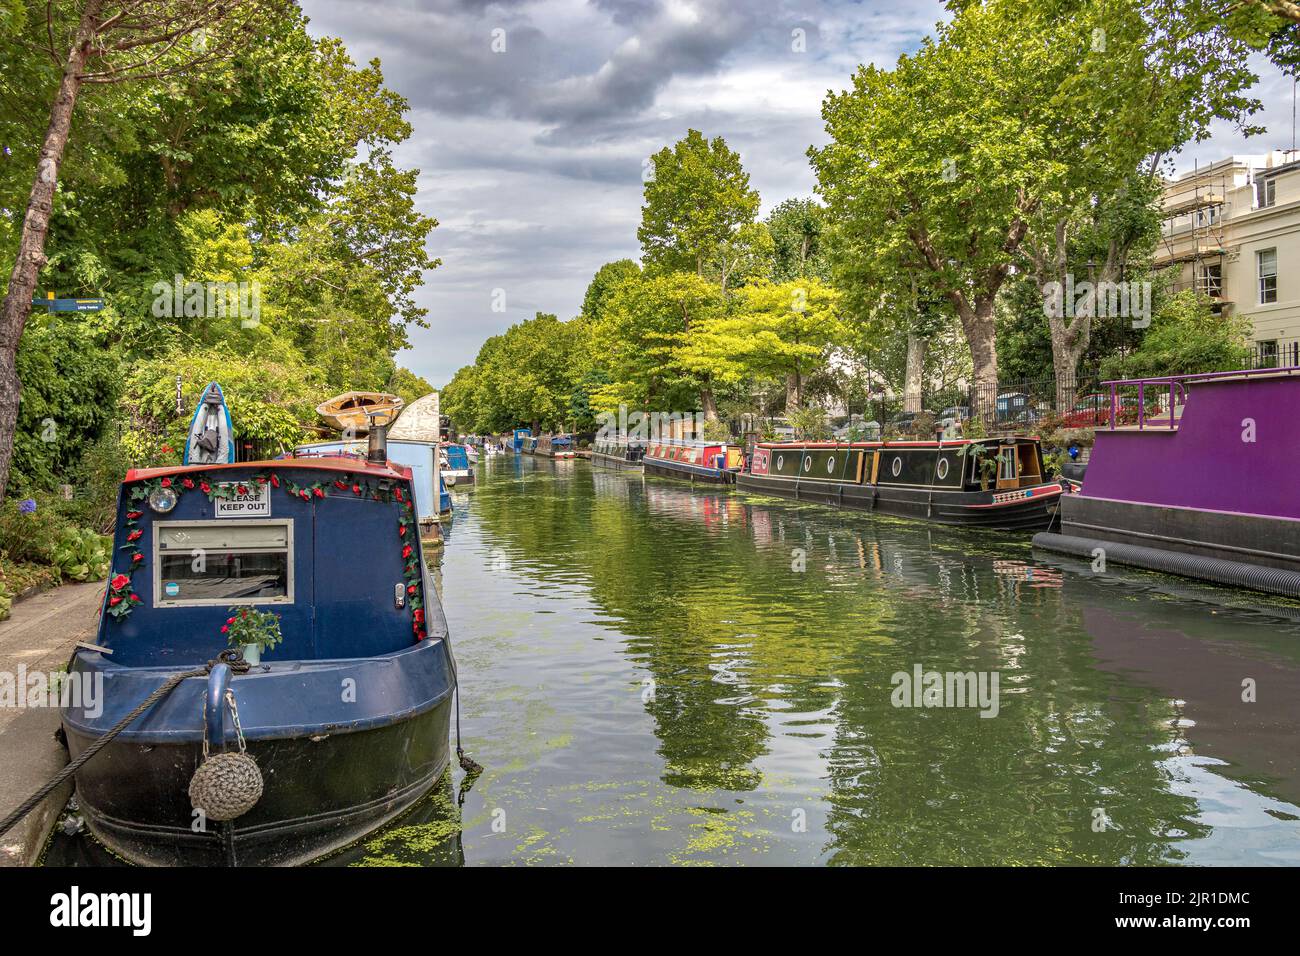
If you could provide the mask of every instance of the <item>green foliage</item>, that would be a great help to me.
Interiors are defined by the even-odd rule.
[[[227,608],[229,617],[221,629],[226,636],[229,645],[233,647],[242,647],[246,645],[256,645],[261,653],[274,649],[282,640],[279,614],[245,606]]]
[[[111,539],[84,528],[65,528],[54,541],[49,554],[50,563],[59,570],[64,577],[76,581],[100,580],[107,576],[111,558]]]
[[[129,462],[138,467],[180,463],[193,410],[207,382],[218,381],[222,386],[238,438],[256,441],[273,449],[288,450],[308,437],[303,424],[315,421],[314,407],[330,393],[312,370],[302,365],[270,361],[258,356],[233,355],[217,350],[189,353],[173,353],[137,364],[128,370],[121,404],[129,419],[122,441]],[[179,373],[183,381],[182,413],[176,412],[175,379]]]
[[[1231,370],[1244,367],[1249,361],[1250,322],[1247,317],[1236,315],[1214,315],[1209,299],[1189,290],[1169,296],[1157,311],[1139,346],[1131,354],[1111,356],[1102,363],[1101,374],[1104,379],[1137,378]]]
[[[661,272],[677,270],[703,272],[706,260],[744,224],[752,222],[759,208],[759,195],[751,186],[738,154],[730,149],[721,136],[707,142],[701,133],[693,129],[672,147],[665,147],[653,156],[653,177],[645,183],[641,225],[638,234],[645,266]]]
[[[824,244],[826,225],[825,209],[813,199],[788,199],[778,204],[768,216],[766,223],[773,242],[772,281],[779,283],[807,277],[828,280],[830,271],[827,250]]]
[[[96,441],[112,418],[116,401],[118,370],[112,355],[104,351],[97,336],[78,318],[39,312],[28,321],[18,353],[18,368],[23,387],[15,444],[14,461],[10,486],[12,493],[23,494],[35,489],[50,489],[70,471],[87,446]]]
[[[827,415],[824,409],[814,405],[807,405],[788,411],[788,418],[798,437],[808,440],[825,440],[830,438],[832,434]]]
[[[620,283],[626,280],[639,278],[641,271],[639,265],[631,259],[622,259],[602,265],[597,271],[589,284],[584,297],[581,313],[584,317],[598,323],[603,319],[606,305]]]

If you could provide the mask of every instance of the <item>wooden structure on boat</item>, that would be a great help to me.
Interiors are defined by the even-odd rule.
[[[714,483],[733,483],[743,465],[744,455],[740,448],[725,443],[676,439],[662,439],[648,443],[642,457],[645,474],[687,480]]]
[[[350,391],[331,397],[317,406],[316,411],[330,425],[348,435],[368,433],[372,416],[377,416],[381,423],[388,424],[398,417],[404,406],[404,400],[398,396],[386,393],[362,391]]]
[[[737,476],[738,489],[942,523],[997,528],[1046,528],[1068,483],[1046,480],[1040,443],[1034,437],[976,440],[832,443],[828,442],[761,443],[755,448],[748,469]]]

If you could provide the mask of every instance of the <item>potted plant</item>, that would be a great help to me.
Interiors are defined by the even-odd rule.
[[[245,607],[227,609],[230,616],[221,630],[227,637],[229,646],[241,648],[244,660],[253,665],[260,664],[262,652],[271,650],[282,642],[279,616],[271,612]]]
[[[988,446],[977,443],[972,443],[961,448],[958,452],[959,457],[971,457],[976,463],[975,469],[979,479],[982,491],[987,491],[992,481],[997,475],[999,465],[1006,460],[1003,453],[990,454]]]

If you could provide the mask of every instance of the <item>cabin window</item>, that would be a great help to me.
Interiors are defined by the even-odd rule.
[[[947,478],[949,470],[949,463],[947,458],[940,458],[937,468],[937,478],[941,481]]]
[[[804,460],[804,469],[805,473],[810,472],[812,467],[813,460],[811,456],[806,456]]]
[[[1277,302],[1277,254],[1275,249],[1257,251],[1259,298],[1259,304],[1269,304]]]
[[[827,465],[827,474],[833,474],[835,462],[835,458],[833,455],[828,458]]]
[[[154,607],[207,605],[272,604],[293,602],[293,530],[291,521],[251,521],[244,518],[221,521],[185,522],[154,522]]]
[[[902,461],[901,457],[894,457],[891,467],[891,473],[893,477],[897,477],[901,474],[902,466]]]

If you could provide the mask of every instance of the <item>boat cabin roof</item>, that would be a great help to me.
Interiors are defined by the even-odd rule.
[[[209,464],[198,463],[186,465],[139,469],[130,469],[123,480],[124,484],[147,479],[252,468],[289,468],[338,472],[345,472],[377,478],[411,480],[411,471],[409,467],[390,461],[378,466],[365,460],[349,457],[315,457]]]

